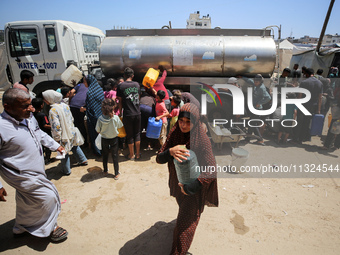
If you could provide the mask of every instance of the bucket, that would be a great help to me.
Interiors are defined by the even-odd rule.
[[[153,87],[156,82],[159,75],[159,72],[156,70],[152,68],[149,68],[149,69],[146,74],[143,80],[142,84],[145,86],[149,88]]]
[[[232,160],[231,165],[236,167],[236,170],[239,171],[241,166],[243,166],[246,162],[247,161],[249,156],[249,152],[244,149],[240,148],[234,148],[232,151]]]
[[[61,75],[61,80],[67,85],[72,87],[74,86],[72,82],[73,79],[76,83],[76,84],[81,80],[83,76],[81,71],[75,66],[74,65],[70,65]]]

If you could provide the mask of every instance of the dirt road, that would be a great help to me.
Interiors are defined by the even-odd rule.
[[[83,254],[168,254],[172,239],[172,232],[178,209],[174,198],[169,196],[167,166],[155,163],[155,151],[143,151],[143,161],[125,161],[124,157],[120,157],[121,178],[117,181],[113,179],[113,170],[111,164],[108,176],[103,176],[101,158],[90,158],[88,167],[73,167],[71,176],[63,176],[59,173],[58,160],[46,166],[46,173],[59,190],[62,205],[62,209],[58,223],[69,231],[69,237],[65,242],[58,244],[50,243],[48,239],[29,237],[14,239],[11,231],[15,216],[15,191],[5,183],[8,194],[6,203],[0,203],[0,252],[7,254]],[[220,206],[216,208],[205,207],[190,252],[196,255],[211,254],[340,254],[340,180],[334,172],[321,176],[326,178],[310,178],[307,173],[304,178],[251,178],[246,174],[228,174],[218,178]],[[279,147],[274,143],[267,140],[267,146],[240,143],[240,147],[246,149],[249,153],[248,165],[258,165],[267,161],[276,164],[301,163],[340,164],[340,151],[326,153],[317,149],[321,140],[315,136],[311,142],[298,147]],[[220,151],[215,151],[217,163],[221,165],[231,162],[231,152],[226,143]],[[87,156],[92,154],[86,150]]]

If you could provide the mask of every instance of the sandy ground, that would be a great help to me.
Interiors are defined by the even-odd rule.
[[[62,208],[58,224],[70,231],[67,241],[57,244],[50,243],[48,239],[41,239],[29,236],[20,238],[13,238],[11,229],[14,223],[15,213],[15,190],[4,183],[8,193],[7,202],[0,204],[0,252],[7,254],[33,254],[37,253],[52,254],[168,254],[171,248],[172,232],[178,209],[174,198],[169,196],[167,166],[155,163],[155,151],[143,151],[142,160],[137,162],[127,161],[120,156],[121,178],[117,181],[113,179],[113,167],[110,163],[109,175],[105,177],[102,173],[101,158],[94,158],[89,151],[84,150],[89,157],[89,165],[85,167],[73,167],[71,176],[62,176],[58,167],[58,160],[46,166],[47,177],[58,187],[62,204]],[[224,174],[218,181],[220,206],[216,208],[205,207],[191,247],[189,251],[195,255],[212,254],[340,254],[340,180],[338,174],[327,172],[314,178],[308,173],[302,178],[250,178],[250,174]],[[308,163],[340,165],[340,151],[330,152],[319,151],[317,146],[321,145],[320,138],[314,136],[312,142],[299,146],[278,146],[269,140],[266,147],[240,142],[239,147],[246,149],[249,153],[248,165],[257,165],[261,163],[280,164],[303,164]],[[231,163],[231,148],[225,143],[221,150],[214,148],[218,165]]]

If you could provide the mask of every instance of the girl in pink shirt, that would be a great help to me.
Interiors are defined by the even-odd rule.
[[[169,112],[167,110],[165,106],[164,100],[165,96],[165,92],[163,90],[159,90],[157,93],[156,100],[157,101],[155,109],[156,111],[156,119],[158,122],[161,118],[162,120],[162,127],[159,139],[161,145],[162,147],[166,140],[167,130],[167,117],[169,116]]]

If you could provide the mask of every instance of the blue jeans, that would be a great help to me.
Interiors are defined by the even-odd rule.
[[[95,139],[97,138],[98,134],[95,129],[96,125],[97,119],[91,119],[90,116],[87,120],[88,132],[90,140],[91,146],[92,149],[94,154],[98,156],[101,156],[101,152],[97,147],[95,144]]]
[[[67,152],[64,159],[61,159],[62,172],[67,175],[71,174],[71,170],[69,154]],[[74,146],[71,150],[76,157],[78,162],[81,163],[82,163],[88,160],[87,159],[83,152],[79,146]]]

